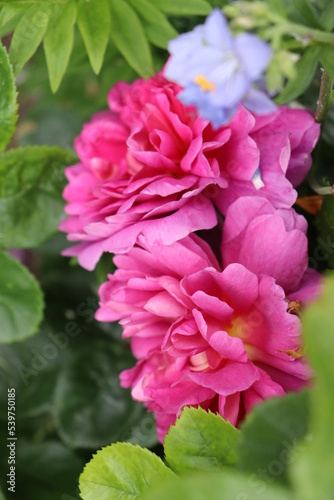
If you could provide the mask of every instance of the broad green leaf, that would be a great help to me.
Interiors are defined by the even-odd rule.
[[[62,6],[55,5],[51,14],[48,27],[43,42],[52,92],[56,92],[66,71],[69,61],[73,46],[74,34],[74,26],[77,14],[77,5],[75,0],[71,0]]]
[[[32,6],[25,11],[23,16],[20,20],[15,29],[12,39],[9,52],[9,56],[14,68],[14,74],[17,75],[21,70],[24,65],[32,56],[36,51],[42,40],[46,31],[48,25],[50,12],[50,6],[46,3],[38,2],[38,4]]]
[[[69,498],[74,500],[76,492],[78,478],[83,466],[83,461],[72,451],[56,440],[48,440],[41,442],[35,442],[24,439],[20,436],[17,447],[17,459],[16,463],[17,475],[17,489],[16,494],[18,498],[48,500],[61,500]]]
[[[92,67],[95,73],[98,74],[101,68],[110,33],[110,19],[109,4],[108,0],[79,0],[78,7],[78,17],[77,22],[88,53],[89,59]]]
[[[321,262],[326,262],[327,266],[334,269],[334,244],[333,246],[334,238],[334,198],[331,194],[324,197],[321,209],[316,216],[316,225],[319,235],[317,239],[318,246],[313,258]]]
[[[111,36],[115,44],[124,57],[133,68],[143,77],[147,77],[153,75],[153,65],[149,46],[143,28],[137,15],[131,7],[123,0],[112,0],[110,5],[111,11]]]
[[[143,24],[148,37],[152,43],[162,48],[167,48],[167,42],[177,36],[177,32],[162,13],[148,0],[130,0],[132,7],[138,11],[143,20]]]
[[[0,246],[7,248],[29,248],[37,246],[44,240],[51,236],[57,229],[63,212],[63,203],[61,195],[65,183],[64,172],[64,167],[75,162],[75,156],[70,152],[57,147],[27,147],[10,150],[0,155],[0,219],[1,223]]]
[[[15,259],[0,251],[0,322],[1,326],[0,337],[0,343],[9,343],[21,340],[31,335],[36,332],[38,325],[42,318],[43,306],[43,296],[38,283],[25,266]]]
[[[176,422],[175,426],[171,426],[167,436],[165,437],[164,448],[166,459],[173,470],[179,474],[192,471],[217,470],[223,469],[229,465],[235,465],[237,460],[236,449],[239,433],[230,423],[226,421],[219,415],[208,413],[201,408],[196,409],[186,407],[183,411],[180,417]]]
[[[333,314],[334,292],[334,277],[332,273],[326,280],[324,293],[320,301],[311,305],[305,312],[303,319],[304,337],[310,362],[315,371],[316,377],[311,393],[310,436],[306,448],[296,458],[291,467],[291,478],[296,490],[296,498],[304,500],[312,500],[316,499],[329,500],[333,498],[334,484],[334,435],[333,430],[334,396],[333,390],[334,378],[334,319]]]
[[[121,498],[125,500],[133,500],[140,497],[146,491],[159,482],[164,479],[172,478],[174,474],[169,468],[165,466],[161,459],[153,453],[146,449],[126,443],[116,443],[99,451],[87,465],[81,475],[79,484],[81,496],[84,500],[117,500]]]
[[[330,1],[323,11],[321,12],[320,19],[321,24],[322,24],[327,31],[331,31],[334,27],[334,2]]]
[[[324,45],[324,47],[322,48],[320,56],[320,60],[321,64],[330,77],[334,79],[334,49],[332,46],[328,45]],[[333,16],[334,14],[334,8],[333,10]]]
[[[270,482],[278,481],[283,483],[287,481],[287,468],[296,458],[304,446],[297,441],[306,435],[308,423],[308,393],[304,392],[296,394],[289,394],[284,397],[267,400],[254,408],[242,426],[238,448],[238,468],[243,471],[256,473],[260,482],[270,478]]]
[[[7,52],[0,42],[0,80],[1,84],[0,105],[0,151],[4,150],[13,135],[17,118],[17,109],[16,92],[12,70],[8,58]]]
[[[289,490],[285,488],[271,485],[266,483],[261,485],[247,476],[229,470],[219,474],[211,472],[205,475],[199,473],[181,479],[176,477],[162,482],[159,486],[147,490],[141,498],[144,500],[260,500],[293,500],[294,498]],[[107,499],[110,497],[101,497]]]
[[[206,15],[210,13],[212,9],[211,5],[207,1],[203,0],[167,0],[149,0],[154,6],[160,10],[169,14],[184,15]]]
[[[148,429],[143,425],[143,435],[140,434],[140,421],[147,416],[141,405],[132,400],[130,392],[120,388],[119,374],[122,370],[130,367],[132,360],[128,350],[121,344],[116,344],[109,340],[100,339],[90,343],[86,342],[77,351],[60,375],[57,385],[55,399],[55,415],[57,427],[62,440],[70,446],[76,448],[91,448],[95,449],[111,442],[130,437],[134,438],[136,433],[139,443],[152,435],[152,426]],[[139,424],[139,428],[130,436],[130,430]]]
[[[307,48],[296,66],[296,76],[293,80],[289,80],[283,91],[280,94],[274,101],[279,105],[284,104],[295,99],[301,95],[309,85],[311,82],[318,64],[321,49],[319,45],[314,45]]]

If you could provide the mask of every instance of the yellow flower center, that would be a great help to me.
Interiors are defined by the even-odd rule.
[[[194,79],[194,83],[195,83],[201,87],[201,89],[205,92],[212,92],[216,90],[216,85],[211,82],[203,75],[199,75]]]

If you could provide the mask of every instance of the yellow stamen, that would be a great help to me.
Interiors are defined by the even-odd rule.
[[[194,83],[198,84],[204,92],[212,92],[216,90],[216,86],[212,82],[208,81],[206,77],[203,75],[199,75],[194,79]]]

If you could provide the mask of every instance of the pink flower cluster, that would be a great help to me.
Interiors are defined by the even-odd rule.
[[[123,337],[131,339],[131,348],[138,361],[135,367],[120,374],[122,387],[131,387],[133,397],[154,412],[161,441],[185,405],[199,406],[219,413],[236,426],[254,405],[265,399],[299,389],[307,383],[311,374],[302,350],[299,308],[319,293],[319,275],[308,268],[307,223],[292,207],[297,195],[294,188],[304,179],[311,165],[310,154],[318,138],[320,128],[306,110],[279,107],[276,112],[265,116],[255,116],[241,106],[232,122],[217,129],[199,116],[194,107],[182,104],[176,97],[181,89],[160,74],[146,81],[139,79],[132,84],[118,83],[108,95],[109,111],[98,114],[86,125],[74,144],[81,163],[66,169],[68,184],[64,192],[69,217],[62,222],[61,229],[68,233],[68,239],[79,243],[65,251],[66,255],[77,255],[82,266],[92,270],[103,253],[112,251],[117,269],[100,288],[100,308],[95,316],[101,321],[119,321],[123,327]]]

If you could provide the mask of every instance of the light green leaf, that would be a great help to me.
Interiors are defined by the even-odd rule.
[[[334,292],[334,276],[333,272],[326,280],[324,293],[320,301],[311,305],[305,312],[303,318],[304,337],[310,362],[316,373],[316,379],[311,392],[311,398],[310,433],[307,445],[291,466],[291,478],[296,490],[296,498],[304,500],[312,500],[316,499],[329,500],[333,499],[334,483],[334,436],[333,431],[334,397],[333,389],[334,379],[334,319],[333,314]]]
[[[226,421],[219,415],[208,413],[201,408],[196,409],[186,407],[177,421],[175,425],[171,427],[165,439],[164,448],[166,459],[173,470],[179,474],[191,471],[218,470],[224,469],[227,465],[235,465],[237,460],[236,449],[239,433],[230,423]]]
[[[155,7],[162,11],[170,14],[185,15],[206,15],[210,13],[212,9],[211,5],[207,1],[203,0],[167,0],[149,0]]]
[[[89,59],[92,67],[95,73],[98,74],[102,66],[103,60],[109,37],[110,27],[110,16],[108,0],[79,0],[78,7],[78,17],[77,22],[88,53]]]
[[[228,470],[223,473],[210,473],[205,475],[199,473],[181,479],[176,477],[163,482],[158,486],[152,489],[147,489],[146,493],[141,497],[144,500],[292,500],[295,498],[288,489],[268,484],[260,485],[247,476]],[[110,497],[102,497],[106,500]]]
[[[55,404],[55,415],[57,428],[62,439],[69,446],[75,448],[87,448],[96,449],[111,442],[126,438],[138,438],[138,442],[144,442],[155,433],[155,429],[150,426],[147,430],[145,422],[141,430],[140,425],[147,415],[143,407],[132,399],[130,392],[121,388],[119,380],[119,373],[131,365],[132,357],[127,349],[123,345],[115,344],[110,340],[105,341],[101,340],[93,343],[85,343],[76,351],[71,360],[61,373],[56,387]]]
[[[166,18],[155,6],[151,4],[149,0],[130,0],[130,3],[134,9],[136,9],[143,20],[143,24],[148,37],[152,43],[162,48],[167,48],[167,42],[178,35],[177,31],[173,27]]]
[[[243,471],[257,473],[262,470],[261,481],[265,477],[269,477],[271,482],[278,481],[283,483],[287,481],[287,467],[299,453],[302,446],[298,441],[306,435],[309,415],[308,408],[308,393],[304,392],[296,394],[289,394],[282,398],[276,398],[268,400],[254,407],[252,411],[241,428],[240,438],[238,448],[238,468]]]
[[[77,14],[77,5],[75,0],[71,0],[62,6],[55,5],[51,13],[49,23],[43,43],[45,52],[51,88],[53,93],[57,91],[67,68],[72,50],[74,37],[74,26]]]
[[[289,80],[283,91],[280,94],[274,101],[279,105],[284,104],[297,98],[304,92],[311,82],[318,64],[321,49],[319,45],[314,45],[307,48],[296,66],[296,76],[293,80]]]
[[[17,25],[14,32],[10,47],[9,54],[10,59],[13,65],[15,76],[19,73],[24,65],[33,55],[42,41],[48,25],[50,12],[50,5],[39,2],[38,5],[34,5],[27,9]]]
[[[115,44],[124,57],[133,68],[143,77],[147,77],[153,75],[153,65],[149,46],[143,28],[137,15],[131,7],[123,0],[112,0],[110,5],[111,11],[111,36]]]
[[[7,52],[0,42],[0,82],[1,86],[0,103],[0,151],[4,150],[11,138],[15,130],[15,126],[17,118],[17,107],[16,92],[13,73],[9,62]]]
[[[6,4],[6,5],[0,8],[0,37],[2,37],[13,31],[13,30],[21,18],[24,13],[24,6],[16,5],[10,5]]]
[[[321,51],[320,58],[321,65],[322,65],[325,70],[330,76],[330,77],[334,79],[334,49],[332,46],[328,45],[324,45]],[[334,15],[334,10],[333,13]]]
[[[162,480],[174,477],[173,472],[165,466],[161,459],[148,450],[126,443],[116,443],[99,451],[87,465],[80,477],[79,485],[81,496],[84,500],[117,500],[121,498],[124,500],[133,500],[139,497],[143,493]]]
[[[56,232],[63,212],[62,190],[65,184],[64,167],[75,162],[76,158],[71,152],[57,147],[29,147],[10,150],[0,155],[0,218],[1,222],[0,247],[11,248],[28,248],[35,247]]]
[[[0,489],[0,500],[6,500],[2,491],[2,489]]]
[[[334,25],[334,2],[330,1],[326,7],[321,13],[320,17],[320,21],[321,23],[327,31],[331,31],[333,29]]]
[[[43,304],[43,296],[41,290],[37,281],[23,265],[19,261],[0,251],[0,322],[1,326],[0,337],[0,343],[11,343],[28,337],[35,332],[42,318]]]

